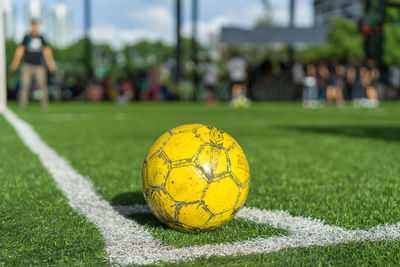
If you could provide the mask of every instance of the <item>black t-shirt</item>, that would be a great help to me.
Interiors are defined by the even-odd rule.
[[[22,44],[21,45],[25,46],[24,61],[24,63],[26,63],[34,65],[40,65],[42,64],[43,52],[44,47],[47,46],[47,43],[43,36],[37,35],[39,36],[34,36],[26,35],[23,40]]]

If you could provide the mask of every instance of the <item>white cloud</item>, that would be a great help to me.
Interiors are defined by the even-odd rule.
[[[157,35],[159,39],[168,43],[172,43],[174,36],[174,17],[170,10],[166,8],[159,6],[153,6],[146,9],[132,12],[130,16],[134,20],[138,22],[143,26],[142,30],[146,31],[150,35]]]
[[[299,1],[297,7],[296,13],[295,22],[298,27],[309,27],[313,26],[314,20],[314,11],[312,6],[302,1]]]
[[[24,23],[22,19],[22,18],[17,17],[16,22],[16,29],[15,36],[14,36],[17,43],[21,42],[23,38],[26,33],[25,31],[26,31]]]
[[[132,29],[126,29],[114,26],[113,25],[99,26],[92,27],[90,35],[94,42],[101,43],[107,43],[116,48],[119,48],[128,43],[134,43],[143,39],[155,41],[156,40],[160,40],[170,44],[173,43],[174,33],[174,19],[170,11],[163,7],[153,7],[142,10],[136,10],[129,15],[139,26]]]
[[[300,0],[296,1],[295,20],[295,26],[300,27],[312,27],[314,18],[313,13],[313,8],[311,2],[308,0]],[[289,0],[272,0],[271,2],[272,16],[274,25],[281,26],[288,26],[290,17],[289,10]]]
[[[253,26],[259,18],[260,18],[266,15],[264,14],[266,13],[264,7],[261,5],[254,5],[246,7],[243,11],[243,16],[244,20],[245,21],[241,22],[247,26]]]
[[[277,26],[287,26],[289,23],[289,1],[287,0],[274,0],[276,1],[271,1],[271,4],[273,24]]]
[[[135,10],[128,15],[137,26],[131,29],[121,28],[113,25],[99,26],[92,27],[91,36],[95,42],[103,42],[111,44],[114,47],[118,48],[127,43],[132,43],[143,39],[152,40],[160,40],[172,45],[175,40],[175,16],[172,9],[159,5],[153,5],[145,9]],[[234,9],[228,10],[207,20],[200,20],[198,26],[198,37],[201,43],[205,44],[209,44],[211,35],[219,34],[223,26],[237,26],[246,28],[250,28],[254,26],[257,20],[265,14],[265,9],[260,0],[259,3],[246,6],[242,9]],[[271,0],[270,4],[273,21],[276,26],[287,26],[289,22],[289,0]],[[303,27],[312,26],[313,20],[313,10],[309,0],[297,0],[295,20],[296,26]],[[186,18],[186,22],[183,23],[182,32],[185,37],[191,37],[192,26],[191,21]],[[160,0],[152,0],[155,2],[163,2]],[[81,36],[82,32],[74,35]]]
[[[210,36],[213,34],[219,34],[222,27],[223,26],[227,25],[231,25],[233,21],[231,17],[225,16],[218,16],[211,19],[213,20],[207,21],[199,21],[198,26],[198,38],[200,42],[204,44],[208,44],[210,40]],[[188,22],[183,25],[183,29],[182,31],[183,35],[187,37],[191,37],[192,33],[192,22]]]
[[[90,34],[94,42],[99,43],[106,43],[110,44],[113,48],[120,48],[124,45],[128,43],[134,43],[140,40],[146,39],[147,40],[158,40],[159,36],[155,33],[148,32],[144,29],[123,29],[113,26],[106,26],[102,27],[93,27]]]
[[[226,15],[217,16],[208,21],[199,21],[198,28],[198,37],[200,42],[204,44],[208,44],[210,40],[211,35],[219,34],[223,26],[237,26],[245,28],[249,28],[254,26],[257,19],[264,15],[264,11],[262,5],[251,5],[240,11],[232,12]],[[183,25],[183,32],[184,36],[191,36],[192,26],[192,22],[188,22]]]

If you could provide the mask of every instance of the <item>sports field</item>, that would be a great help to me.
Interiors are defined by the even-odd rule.
[[[256,103],[247,109],[233,109],[226,105],[207,107],[201,104],[167,103],[145,103],[125,105],[106,104],[66,103],[53,104],[46,114],[34,103],[24,112],[17,111],[16,103],[10,103],[8,115],[0,117],[0,266],[45,265],[99,266],[117,263],[131,265],[150,263],[161,265],[178,264],[183,266],[304,265],[400,265],[400,103],[384,103],[378,109],[364,109],[325,107],[318,109],[303,109],[299,103]],[[141,188],[141,170],[144,157],[155,140],[167,130],[187,123],[200,123],[215,126],[227,132],[237,140],[245,152],[250,165],[251,177],[250,191],[243,212],[234,220],[216,231],[196,235],[177,232],[161,225],[146,208]],[[43,142],[39,142],[30,132],[38,134]],[[29,131],[25,122],[34,127]]]

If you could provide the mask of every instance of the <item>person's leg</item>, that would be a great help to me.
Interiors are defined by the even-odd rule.
[[[338,91],[339,91],[338,87],[334,86],[332,86],[331,93],[331,99],[332,103],[335,102],[337,102],[338,98]]]
[[[35,66],[36,79],[40,88],[42,92],[41,105],[43,109],[47,109],[48,107],[48,97],[49,99],[48,92],[47,77],[46,68],[43,66],[37,66],[36,68]]]
[[[337,88],[336,95],[336,102],[337,106],[341,107],[342,106],[344,105],[344,102],[343,89]]]
[[[333,101],[333,94],[334,94],[333,92],[334,88],[332,86],[328,86],[326,92],[326,100],[328,104],[331,104]]]
[[[29,98],[29,91],[31,83],[31,79],[32,71],[29,65],[23,64],[21,68],[21,88],[19,98],[19,107],[22,109],[24,109],[27,105]]]

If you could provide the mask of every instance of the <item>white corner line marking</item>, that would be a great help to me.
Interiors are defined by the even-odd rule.
[[[125,216],[134,213],[149,212],[146,206],[141,205],[112,207],[109,203],[97,195],[91,183],[80,174],[63,158],[59,155],[42,140],[30,125],[15,115],[9,108],[4,113],[4,117],[12,125],[23,142],[32,152],[38,156],[43,165],[53,177],[59,187],[68,199],[71,206],[80,213],[87,217],[101,232],[105,240],[106,249],[111,261],[121,264],[148,264],[160,262],[173,262],[190,260],[200,257],[244,255],[258,253],[265,253],[277,251],[287,248],[334,245],[334,244],[363,241],[400,240],[400,222],[392,225],[384,225],[365,230],[348,230],[335,226],[324,225],[322,221],[315,219],[291,216],[288,212],[263,210],[245,207],[238,213],[237,217],[259,223],[267,224],[275,227],[290,230],[290,236],[264,238],[224,244],[217,244],[179,248],[164,246],[149,233],[144,226]]]

